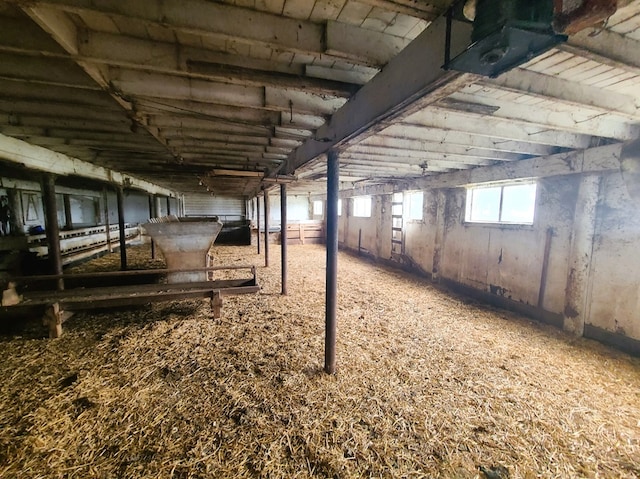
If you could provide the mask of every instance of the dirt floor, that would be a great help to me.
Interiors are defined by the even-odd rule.
[[[125,310],[75,315],[65,326],[65,336],[56,340],[43,339],[47,331],[36,322],[18,334],[0,337],[0,478],[206,478],[230,477],[301,478],[315,477],[480,478],[640,478],[640,361],[588,340],[576,339],[548,326],[441,291],[425,281],[342,254],[339,259],[338,372],[333,377],[323,374],[325,249],[318,246],[290,246],[289,297],[280,296],[279,246],[273,245],[268,270],[253,247],[216,247],[217,264],[255,263],[263,289],[259,294],[225,298],[222,319],[213,320],[206,300],[163,303]],[[162,261],[149,262],[147,248],[140,247],[129,250],[130,266],[162,266]],[[119,256],[114,253],[80,269],[116,269]]]

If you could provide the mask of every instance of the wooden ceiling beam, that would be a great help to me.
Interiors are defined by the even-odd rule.
[[[175,191],[151,183],[147,181],[133,177],[96,165],[78,160],[26,142],[0,134],[0,158],[6,160],[17,163],[25,167],[64,176],[80,174],[84,177],[115,184],[124,184],[126,179],[128,184],[132,186],[154,194],[175,195]]]
[[[404,138],[396,138],[385,136],[375,135],[364,140],[357,145],[348,148],[344,151],[349,151],[355,148],[364,147],[369,147],[385,149],[394,149],[405,151],[425,152],[447,154],[455,154],[463,156],[469,156],[477,158],[511,161],[523,159],[528,156],[521,153],[511,153],[495,150],[473,148],[468,146],[464,146],[438,142],[432,142],[421,140],[411,140]]]
[[[453,145],[463,146],[474,149],[483,149],[535,156],[544,156],[558,152],[557,147],[521,141],[506,140],[502,138],[486,136],[482,136],[468,132],[442,128],[417,126],[406,123],[398,123],[387,128],[376,136],[381,137],[388,137],[442,143]]]
[[[632,121],[640,119],[640,92],[637,98],[612,91],[564,79],[557,76],[548,75],[525,69],[519,68],[502,74],[498,78],[481,80],[480,84],[484,84],[513,92],[525,94],[546,100],[552,100],[580,108],[595,109],[604,113],[614,112]]]
[[[521,141],[547,145],[553,145],[566,148],[588,148],[591,143],[591,136],[587,135],[536,126],[522,121],[506,120],[495,117],[491,118],[491,128],[487,128],[487,116],[472,113],[448,110],[440,107],[431,107],[413,114],[405,120],[406,123],[455,131],[493,138],[502,138],[508,141]]]
[[[162,27],[169,27],[181,32],[218,38],[232,39],[267,46],[276,50],[315,55],[334,55],[366,65],[377,67],[383,66],[408,44],[409,40],[403,38],[332,21],[322,24],[239,7],[202,0],[150,0],[143,2],[123,2],[115,0],[96,2],[89,0],[33,0],[28,8],[47,11],[48,22],[55,21],[50,11],[55,11],[58,17],[62,12],[75,13],[96,12],[140,22],[146,25],[152,24]],[[59,20],[58,35],[59,43],[77,47],[77,32],[63,28],[63,20]],[[12,3],[21,4],[21,0],[6,0]]]
[[[640,127],[612,114],[603,114],[598,112],[590,111],[585,108],[581,109],[553,108],[541,107],[493,97],[487,97],[462,90],[452,94],[450,98],[455,100],[494,107],[498,107],[496,111],[490,115],[484,115],[485,120],[495,118],[510,121],[519,121],[543,129],[547,128],[567,131],[579,134],[597,136],[625,141],[637,138],[640,134]]]

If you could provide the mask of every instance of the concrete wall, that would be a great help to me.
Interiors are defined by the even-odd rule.
[[[308,221],[312,219],[311,212],[310,201],[308,195],[287,195],[287,220],[289,224]],[[280,196],[272,193],[269,196],[269,228],[279,228],[281,223]],[[255,209],[255,198],[249,202],[248,217],[255,226],[257,218]],[[263,207],[263,197],[260,200],[260,220],[261,228],[264,228]],[[321,217],[316,219],[323,219]]]
[[[352,217],[353,205],[353,198],[346,198],[342,200],[342,213],[339,217],[338,224],[338,233],[339,243],[351,249],[359,249],[363,252],[379,258],[389,259],[391,254],[391,195],[372,196],[371,217]]]
[[[454,188],[424,191],[424,219],[404,222],[404,256],[391,255],[391,194],[373,196],[372,218],[357,218],[350,215],[351,199],[343,199],[343,213],[339,220],[339,240],[342,246],[355,250],[360,246],[365,252],[381,260],[412,264],[442,282],[497,305],[517,310],[553,324],[567,327],[567,314],[583,322],[577,333],[611,343],[640,355],[640,217],[637,213],[637,202],[630,198],[620,172],[602,174],[594,203],[596,207],[590,237],[583,212],[577,210],[583,177],[576,175],[539,179],[534,225],[506,225],[467,223],[465,219],[466,188]],[[575,269],[575,258],[588,264],[583,281],[578,281]],[[584,252],[575,245],[576,237],[592,239]],[[572,315],[571,302],[579,299],[579,311]],[[567,293],[573,288],[580,288],[579,294]],[[542,273],[545,261],[548,265],[546,276]]]
[[[612,174],[602,178],[595,228],[595,234],[588,281],[588,301],[586,307],[586,324],[611,333],[615,333],[640,340],[640,215],[638,211],[639,198],[631,199],[620,174]]]

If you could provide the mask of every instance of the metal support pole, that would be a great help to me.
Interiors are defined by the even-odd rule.
[[[168,196],[166,197],[167,211],[167,216],[171,215],[171,208],[170,197]]]
[[[257,237],[257,254],[260,255],[261,253],[261,246],[260,225],[260,198],[256,196],[256,215]]]
[[[55,190],[55,178],[53,174],[47,173],[43,175],[42,188],[46,220],[46,234],[48,246],[48,254],[51,267],[51,273],[55,275],[61,275],[63,271],[58,220]],[[64,281],[60,277],[57,281],[56,286],[58,290],[64,290]]]
[[[110,228],[109,210],[108,205],[108,193],[106,188],[103,188],[104,213],[104,219],[106,239],[108,252],[111,253],[112,251]]]
[[[331,149],[327,155],[328,168],[327,175],[327,193],[326,222],[327,226],[326,249],[326,308],[325,317],[325,360],[324,371],[328,374],[334,374],[336,370],[336,328],[337,306],[337,264],[338,242],[338,216],[337,211],[339,176],[339,159],[337,151]]]
[[[71,209],[70,196],[69,194],[63,194],[63,201],[65,220],[65,230],[72,230],[73,228],[72,213]]]
[[[149,195],[149,214],[150,218],[156,218],[157,216],[157,211],[155,197],[154,195]],[[151,239],[151,244],[150,242],[151,250],[151,259],[156,259],[155,243],[153,239]]]
[[[265,234],[264,238],[265,246],[264,244],[265,258],[265,267],[269,267],[269,207],[268,192],[266,189],[264,192],[264,218]]]
[[[124,193],[122,187],[117,187],[116,194],[117,192],[117,207],[118,211],[119,233],[120,254],[121,262],[121,270],[127,270],[126,240],[125,226],[124,211]]]
[[[281,206],[280,204],[281,210],[281,295],[287,295],[287,191],[286,184],[280,184]]]

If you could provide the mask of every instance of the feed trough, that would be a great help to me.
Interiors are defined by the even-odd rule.
[[[207,266],[207,253],[224,225],[216,218],[180,218],[173,216],[169,216],[144,224],[144,228],[162,252],[169,269],[185,270],[203,268]],[[190,271],[188,272],[172,272],[167,275],[167,282],[172,283],[182,283],[207,281],[206,272],[202,271]]]

